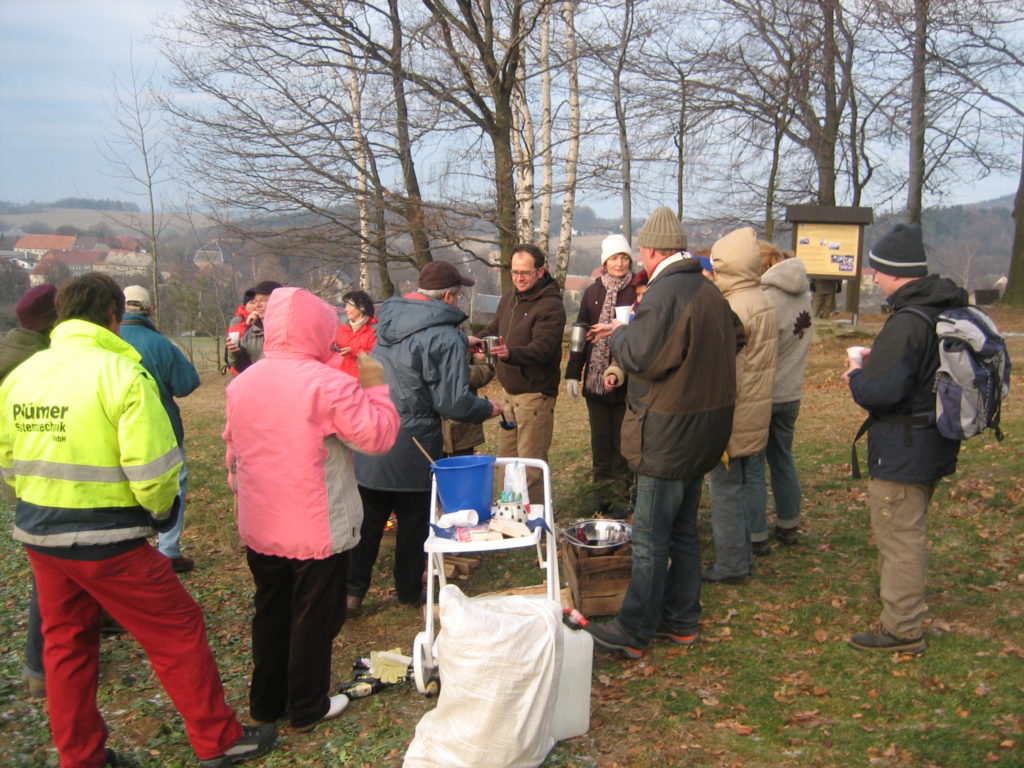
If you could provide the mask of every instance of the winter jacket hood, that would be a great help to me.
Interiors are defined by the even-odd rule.
[[[726,298],[737,291],[760,286],[761,266],[761,259],[755,231],[748,226],[729,233],[716,241],[711,250],[711,259],[714,267],[715,282]]]
[[[268,301],[264,323],[264,356],[307,357],[320,362],[327,362],[331,357],[331,346],[334,341],[338,325],[337,313],[331,306],[308,291],[293,287],[275,289]]]

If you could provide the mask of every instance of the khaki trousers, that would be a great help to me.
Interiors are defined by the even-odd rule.
[[[870,479],[868,483],[868,500],[871,516],[872,530],[879,553],[880,594],[883,605],[881,623],[884,629],[895,637],[903,639],[919,638],[922,634],[922,620],[927,610],[925,595],[927,572],[927,543],[925,515],[937,483],[919,484]]]
[[[499,429],[498,442],[498,457],[514,457],[539,459],[547,462],[553,432],[554,410],[556,399],[539,393],[512,395],[502,391],[499,401],[505,420],[516,422],[518,428],[511,430]],[[532,504],[544,503],[543,478],[540,470],[528,469],[527,477],[529,497]]]

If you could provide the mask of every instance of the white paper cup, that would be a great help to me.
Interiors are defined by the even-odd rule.
[[[232,331],[228,333],[228,338],[236,345],[238,345],[240,338],[240,332],[236,331]]]
[[[630,320],[630,316],[633,308],[629,306],[617,306],[615,309],[615,316],[618,321],[622,323],[628,324]]]
[[[853,346],[846,349],[847,356],[853,360],[858,366],[863,366],[864,360],[864,352],[870,348],[862,346]]]
[[[479,521],[477,511],[473,509],[463,509],[451,513],[443,514],[439,517],[436,524],[440,527],[445,528],[456,527],[473,526],[477,525]]]

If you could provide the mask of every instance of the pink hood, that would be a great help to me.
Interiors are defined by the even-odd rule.
[[[265,357],[242,372],[227,388],[227,419],[224,433],[229,482],[238,496],[238,529],[245,546],[263,554],[300,559],[322,559],[356,546],[362,519],[362,507],[352,467],[352,449],[371,454],[386,453],[398,435],[399,419],[386,385],[364,389],[357,379],[327,364],[338,324],[336,310],[306,290],[282,287],[272,293],[265,318]]]
[[[269,299],[264,320],[265,337],[264,350],[265,355],[308,357],[321,362],[327,362],[331,355],[331,346],[334,341],[339,324],[337,312],[333,307],[306,290],[293,287],[285,287],[274,290]]]

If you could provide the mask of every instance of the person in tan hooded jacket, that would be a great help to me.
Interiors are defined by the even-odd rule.
[[[773,304],[760,288],[761,258],[757,237],[753,228],[745,227],[723,236],[712,246],[711,255],[716,283],[742,324],[747,338],[746,345],[736,358],[737,397],[730,438],[721,462],[710,473],[712,528],[716,552],[716,563],[702,575],[703,581],[742,584],[749,581],[753,565],[753,557],[744,502],[750,483],[748,476],[750,459],[760,453],[767,444],[771,416],[773,387],[777,358],[778,332],[778,316]]]

